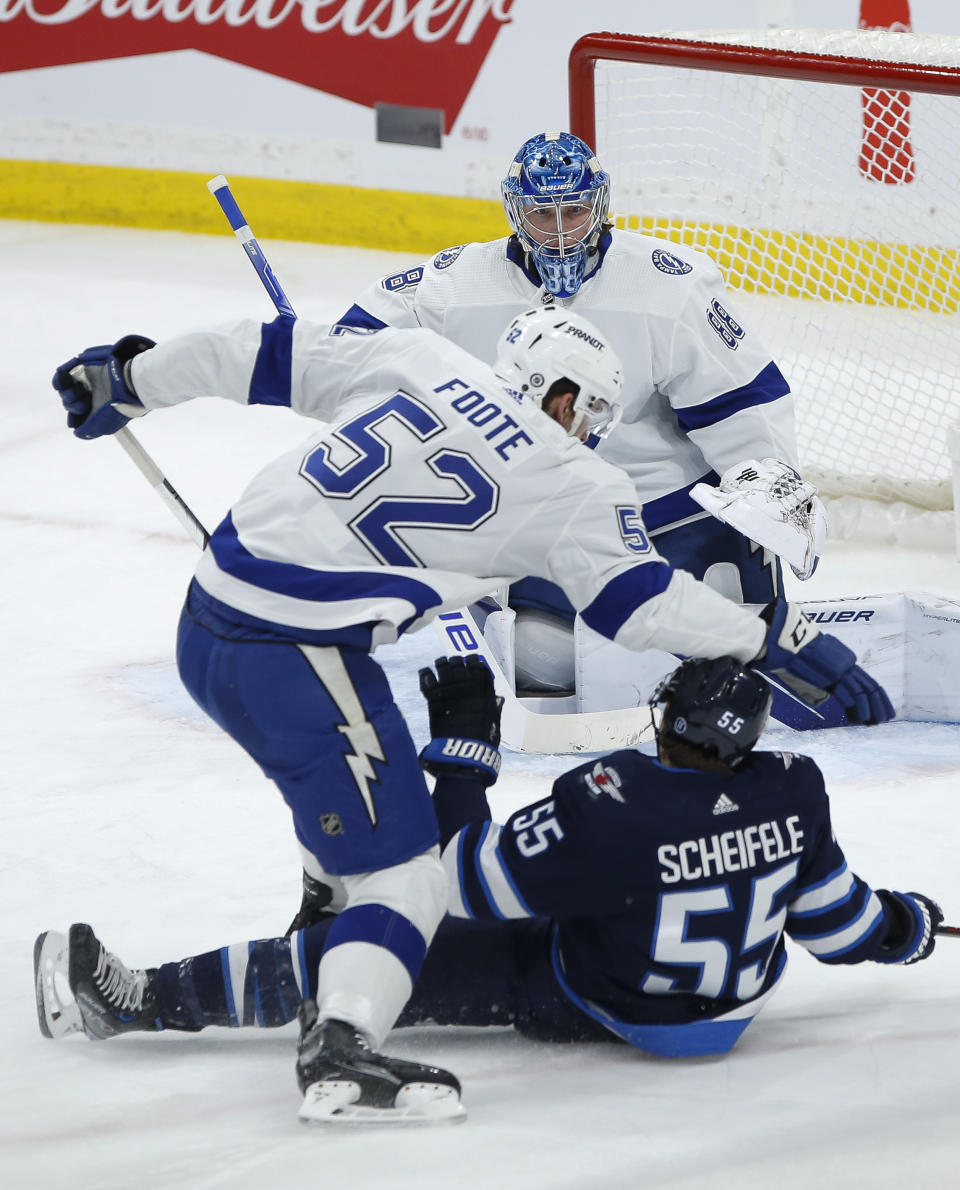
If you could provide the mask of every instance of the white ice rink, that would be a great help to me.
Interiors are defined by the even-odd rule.
[[[70,436],[48,379],[55,365],[84,347],[135,331],[156,337],[242,315],[271,317],[271,308],[235,239],[51,225],[0,223],[0,529],[3,563],[0,881],[0,1185],[6,1190],[420,1190],[425,1186],[521,1190],[731,1190],[862,1187],[927,1189],[960,1187],[960,941],[942,939],[932,960],[911,968],[827,968],[795,946],[785,984],[727,1059],[675,1062],[646,1058],[618,1043],[574,1049],[526,1042],[507,1030],[420,1029],[391,1036],[391,1051],[448,1066],[461,1077],[469,1119],[460,1127],[354,1133],[299,1126],[293,1068],[296,1028],[129,1037],[106,1043],[42,1039],[35,1021],[30,954],[36,933],[85,919],[129,965],[146,966],[239,940],[282,932],[299,900],[299,862],[280,796],[236,746],[205,721],[179,687],[172,661],[175,623],[197,552],[123,453],[109,439],[86,444]],[[767,742],[813,753],[827,774],[837,832],[853,866],[874,885],[929,892],[960,922],[960,727],[896,724],[798,736],[780,727]],[[196,402],[140,421],[135,430],[206,523],[215,524],[254,467],[314,428],[285,411]],[[960,567],[950,554],[831,544],[816,578],[803,589],[814,597],[913,589],[960,597]],[[407,256],[271,242],[266,250],[298,313],[328,320],[342,313],[365,283]],[[569,758],[507,756],[494,807],[499,815],[542,794]],[[383,656],[420,740],[426,727],[412,680],[417,666],[437,653],[430,629]]]

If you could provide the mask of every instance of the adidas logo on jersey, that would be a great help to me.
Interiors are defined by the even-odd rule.
[[[716,802],[712,811],[713,815],[719,815],[739,810],[739,805],[725,794],[721,794]]]

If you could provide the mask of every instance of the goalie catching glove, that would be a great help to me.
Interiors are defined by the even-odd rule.
[[[769,625],[764,647],[751,664],[797,695],[810,706],[817,706],[832,694],[842,707],[849,722],[867,725],[884,722],[894,717],[894,709],[884,689],[857,664],[855,654],[835,637],[821,633],[814,623],[806,618],[800,609],[783,601],[775,601],[765,607],[760,615]]]
[[[724,473],[717,488],[701,483],[691,489],[691,497],[712,515],[787,561],[798,578],[807,579],[814,573],[824,544],[827,526],[825,509],[813,485],[802,480],[793,468],[777,460],[768,458],[761,461],[749,459]]]
[[[500,740],[500,717],[503,700],[495,695],[493,677],[488,667],[477,655],[465,657],[440,657],[435,661],[436,675],[429,667],[419,670],[420,689],[428,705],[431,741],[420,753],[421,766],[434,776],[470,777],[487,786],[496,781],[502,761],[498,747]]]
[[[135,356],[155,346],[154,340],[138,335],[128,335],[112,345],[102,345],[89,348],[58,367],[52,379],[52,384],[68,414],[68,425],[79,438],[90,439],[118,432],[133,417],[143,416],[147,411],[137,396],[129,377],[129,363]]]

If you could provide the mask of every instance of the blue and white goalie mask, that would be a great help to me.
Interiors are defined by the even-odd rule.
[[[507,218],[512,230],[533,261],[547,291],[556,297],[566,298],[575,295],[584,280],[590,255],[595,251],[608,214],[610,190],[609,178],[586,143],[570,133],[552,132],[538,134],[524,144],[512,162],[501,188]]]
[[[573,418],[566,428],[569,434],[593,445],[607,436],[620,420],[622,409],[619,400],[623,383],[622,367],[619,358],[605,335],[589,320],[554,304],[523,312],[514,319],[499,338],[494,371],[503,384],[518,396],[533,399],[542,409],[553,384],[566,380],[568,389],[576,394],[572,406]]]

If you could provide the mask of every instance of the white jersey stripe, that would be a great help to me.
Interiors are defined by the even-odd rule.
[[[228,1007],[233,1025],[243,1024],[245,982],[249,960],[251,943],[238,943],[226,948],[225,962],[221,951],[225,989],[228,997]]]
[[[307,998],[308,982],[306,970],[306,959],[304,937],[304,930],[298,930],[292,939],[291,952],[291,963],[299,994],[303,998]]]
[[[837,956],[854,947],[873,929],[883,913],[881,902],[872,892],[863,910],[854,921],[843,929],[814,938],[797,937],[793,939],[818,958],[825,959]]]
[[[441,860],[447,873],[448,881],[448,896],[447,911],[451,916],[459,918],[469,918],[473,916],[469,911],[462,895],[461,870],[461,851],[463,843],[464,831],[459,831],[450,841],[442,853]]]
[[[477,872],[491,907],[498,917],[510,919],[524,918],[532,916],[518,897],[512,884],[509,880],[500,859],[499,847],[502,828],[498,825],[490,823],[484,833],[483,839],[477,851]]]
[[[789,916],[793,918],[819,913],[828,907],[837,905],[848,897],[855,886],[854,876],[844,864],[842,869],[823,883],[802,893],[789,904]]]

